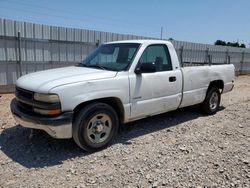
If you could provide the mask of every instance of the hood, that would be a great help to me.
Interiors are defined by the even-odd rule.
[[[46,93],[53,88],[64,85],[69,84],[86,81],[102,79],[111,78],[116,76],[117,72],[83,67],[71,66],[72,67],[57,68],[33,73],[20,77],[17,81],[16,85],[21,88],[35,92]]]

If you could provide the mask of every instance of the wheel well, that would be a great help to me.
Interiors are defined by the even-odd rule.
[[[74,111],[74,115],[73,120],[74,120],[77,113],[86,106],[90,104],[99,102],[107,104],[114,108],[115,112],[116,111],[119,118],[120,123],[123,123],[124,121],[124,110],[123,105],[120,99],[114,97],[110,97],[108,98],[104,98],[92,100],[84,102],[76,106],[74,110],[72,111]]]
[[[211,88],[215,87],[218,87],[221,91],[222,92],[224,88],[224,82],[221,80],[217,80],[210,82],[208,89],[208,92]]]

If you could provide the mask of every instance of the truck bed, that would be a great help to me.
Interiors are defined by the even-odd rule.
[[[231,90],[233,86],[234,74],[234,66],[231,64],[224,64],[222,65],[215,65],[193,66],[183,67],[181,68],[183,75],[183,98],[180,107],[183,107],[199,103],[203,101],[206,95],[207,90],[210,82],[214,80],[222,80],[224,84],[224,88],[222,92],[225,93]]]

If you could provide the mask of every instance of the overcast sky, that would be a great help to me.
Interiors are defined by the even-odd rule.
[[[163,26],[163,38],[173,38],[177,40],[212,44],[218,39],[229,41],[237,41],[248,45],[250,42],[250,0],[154,0],[96,0],[90,0],[86,1],[82,0],[24,0],[0,0],[0,17],[23,21],[27,21],[59,26],[83,28],[114,32],[147,36],[154,37],[160,37],[160,31]]]

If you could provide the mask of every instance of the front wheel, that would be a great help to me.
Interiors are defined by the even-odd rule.
[[[202,110],[207,114],[210,115],[215,114],[218,110],[220,105],[221,95],[219,88],[215,87],[211,88],[208,92],[204,101],[201,105]]]
[[[114,109],[110,106],[104,103],[95,103],[87,106],[78,113],[73,123],[73,137],[78,146],[87,151],[94,151],[102,149],[108,146],[116,135],[118,131],[119,123],[117,114]]]

